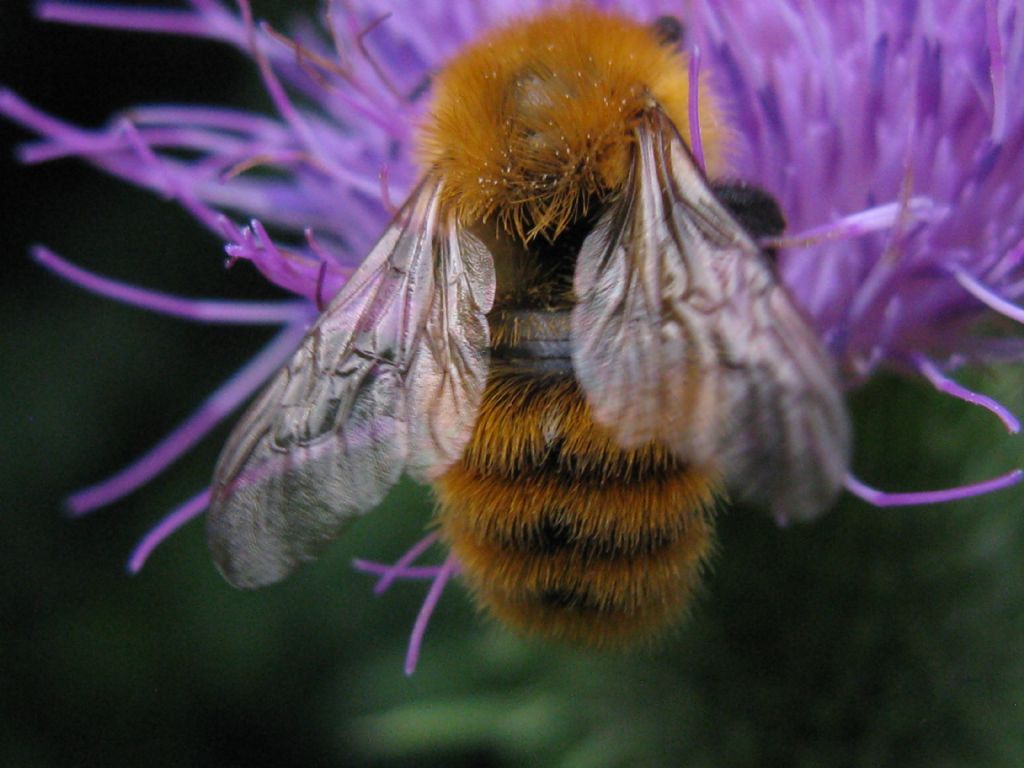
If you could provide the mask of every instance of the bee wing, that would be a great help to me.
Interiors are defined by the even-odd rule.
[[[243,417],[223,451],[215,472],[208,522],[209,543],[218,566],[231,584],[249,588],[277,581],[312,556],[321,545],[336,536],[347,521],[377,505],[405,470],[417,480],[430,479],[458,460],[473,429],[487,371],[489,334],[485,316],[493,301],[494,277],[491,255],[481,243],[451,220],[439,220],[440,182],[429,179],[421,185],[356,272],[305,337],[299,349]]]
[[[719,442],[722,406],[717,375],[715,325],[710,321],[725,303],[724,290],[711,268],[716,251],[732,247],[732,231],[713,232],[710,240],[693,211],[716,204],[707,186],[683,190],[672,176],[665,131],[675,131],[656,113],[638,128],[633,160],[621,198],[613,203],[580,248],[574,283],[577,300],[572,319],[574,369],[589,400],[595,420],[609,428],[624,447],[635,447],[652,440],[663,441],[691,460],[704,461],[714,454]]]
[[[808,518],[824,510],[838,491],[847,465],[850,428],[831,362],[781,286],[755,243],[716,198],[673,125],[656,109],[637,128],[634,159],[622,197],[612,205],[581,247],[575,278],[577,302],[573,315],[573,364],[597,422],[607,427],[626,448],[654,440],[664,443],[685,460],[718,466],[738,493],[765,504],[780,518]]]

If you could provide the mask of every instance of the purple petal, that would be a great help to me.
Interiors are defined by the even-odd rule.
[[[973,296],[997,312],[1019,323],[1024,323],[1024,309],[1004,299],[978,281],[961,268],[955,268],[953,273],[957,282]]]
[[[309,306],[303,302],[292,301],[278,302],[252,302],[186,299],[130,285],[99,276],[74,265],[42,246],[32,248],[32,257],[42,266],[66,280],[88,291],[119,302],[169,316],[202,323],[231,324],[288,324],[307,320],[310,315]]]
[[[142,569],[151,553],[170,536],[190,521],[206,510],[209,504],[210,496],[210,490],[206,489],[164,517],[139,543],[133,551],[127,566],[128,571],[132,574],[136,574]]]
[[[1004,406],[992,398],[975,392],[952,380],[942,374],[934,363],[922,355],[918,354],[913,357],[915,368],[931,382],[939,391],[970,403],[984,408],[994,414],[1000,419],[1011,434],[1017,434],[1020,430],[1020,422],[1017,417]]]
[[[987,40],[989,49],[993,107],[991,138],[994,144],[1002,144],[1007,130],[1007,114],[1006,63],[1004,56],[998,16],[998,6],[996,0],[986,0]]]
[[[201,37],[221,37],[220,31],[212,25],[209,18],[191,11],[169,10],[139,10],[126,5],[87,5],[72,3],[43,1],[37,4],[36,11],[39,18],[46,21],[133,31]]]
[[[432,584],[417,616],[409,641],[404,669],[406,675],[411,676],[415,671],[417,665],[423,638],[433,612],[437,605],[448,581],[457,568],[457,563],[454,557],[450,555],[441,567]]]
[[[834,221],[799,232],[781,237],[762,238],[760,244],[764,247],[784,249],[806,248],[828,242],[851,239],[890,229],[898,224],[920,221],[936,220],[948,212],[948,208],[938,206],[930,199],[923,197],[914,197],[909,200],[905,206],[898,202],[874,206],[839,218]]]
[[[334,259],[323,261],[321,247],[311,248],[318,258],[312,258],[294,251],[284,252],[274,244],[260,221],[253,220],[250,226],[240,229],[224,216],[219,218],[222,234],[232,242],[224,248],[231,260],[244,259],[250,261],[268,280],[288,290],[304,296],[317,306],[322,306],[334,296],[351,273],[351,269],[341,267]]]
[[[423,538],[413,546],[396,561],[389,572],[385,572],[374,588],[374,593],[379,595],[386,591],[396,579],[400,577],[412,563],[438,540],[439,534],[434,532]]]
[[[940,490],[903,493],[892,493],[879,490],[868,486],[851,474],[847,475],[845,486],[848,491],[874,506],[885,508],[935,504],[964,499],[995,492],[1015,485],[1024,479],[1024,470],[1016,469],[993,479],[975,484]]]

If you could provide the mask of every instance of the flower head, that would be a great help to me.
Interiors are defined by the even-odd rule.
[[[731,3],[595,2],[645,20],[684,11],[691,82],[712,90],[726,114],[728,175],[758,184],[777,197],[788,221],[788,235],[767,244],[781,248],[779,275],[838,363],[846,385],[853,388],[884,368],[922,377],[942,391],[991,410],[1015,433],[1020,424],[1002,405],[948,377],[963,364],[1024,359],[1024,344],[1018,336],[990,331],[1004,319],[1024,321],[1024,181],[1018,166],[1024,143],[1024,102],[1008,93],[1024,74],[1024,18],[1009,0],[865,3],[737,0]],[[217,0],[192,0],[181,11],[42,2],[38,14],[53,21],[215,39],[251,55],[276,111],[269,115],[219,107],[153,106],[133,108],[99,130],[81,129],[46,115],[8,91],[0,91],[0,112],[39,136],[20,150],[23,161],[35,163],[71,156],[177,202],[225,242],[229,265],[246,261],[295,298],[279,302],[199,302],[160,294],[87,273],[40,246],[34,253],[39,263],[89,290],[148,309],[201,322],[280,324],[280,334],[188,420],[125,470],[70,497],[71,510],[83,514],[129,493],[162,471],[241,404],[289,356],[318,310],[339,290],[418,179],[414,139],[429,104],[431,73],[469,41],[505,19],[538,10],[541,2],[423,2],[390,14],[377,0],[331,1],[321,25],[301,24],[287,36],[254,20],[246,0],[235,10]],[[459,569],[451,558],[435,568],[414,565],[435,538],[429,536],[392,567],[360,562],[360,569],[381,574],[381,590],[397,578],[427,578],[434,582],[414,633],[410,663],[445,580]],[[917,494],[884,494],[850,477],[849,490],[880,505],[940,501],[1004,487],[1021,478],[1013,472],[975,486]],[[136,571],[160,540],[205,509],[209,494],[204,490],[165,519],[140,545],[130,564]]]

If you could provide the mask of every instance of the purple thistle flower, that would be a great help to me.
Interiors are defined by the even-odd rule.
[[[593,0],[641,19],[685,12],[692,78],[720,95],[733,131],[728,172],[772,191],[786,213],[790,234],[772,244],[781,246],[779,273],[835,358],[851,389],[885,368],[919,376],[944,393],[988,409],[1015,433],[1020,423],[1003,405],[950,379],[961,365],[1024,360],[1024,338],[980,331],[994,319],[1024,320],[1024,178],[1019,163],[1024,141],[1024,101],[1008,91],[1024,77],[1024,4],[1010,0],[862,3],[735,0],[727,3]],[[88,273],[40,246],[33,253],[39,264],[89,291],[150,310],[198,322],[279,325],[282,329],[266,348],[204,402],[194,414],[130,466],[68,499],[73,514],[84,514],[130,493],[166,469],[247,399],[289,356],[318,310],[337,292],[417,180],[411,137],[424,112],[429,74],[455,52],[501,20],[541,9],[541,0],[480,3],[428,0],[392,13],[378,0],[331,1],[323,24],[302,23],[287,37],[253,20],[247,0],[237,12],[218,0],[193,0],[176,10],[49,2],[38,5],[39,17],[59,22],[216,39],[251,56],[276,109],[273,116],[220,107],[150,106],[133,108],[100,130],[81,129],[48,116],[8,90],[0,90],[0,112],[39,137],[20,149],[21,160],[32,164],[72,156],[179,203],[224,242],[230,265],[245,260],[297,299],[276,302],[198,301],[169,296]],[[379,576],[378,592],[400,578],[432,581],[410,643],[407,670],[414,668],[423,631],[445,583],[459,568],[450,556],[441,566],[414,565],[437,538],[430,535],[392,566],[357,560],[356,568]],[[887,495],[850,476],[847,489],[881,507],[938,502],[994,491],[1021,480],[1019,469],[988,481],[943,491]],[[169,534],[204,511],[209,497],[205,489],[165,518],[138,546],[128,565],[133,573]],[[268,165],[275,174],[248,173]]]

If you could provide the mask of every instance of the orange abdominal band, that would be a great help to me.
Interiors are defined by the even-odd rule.
[[[713,542],[712,512],[718,484],[708,473],[681,463],[656,444],[633,450],[618,449],[604,430],[592,423],[586,402],[571,376],[531,378],[500,372],[491,376],[473,437],[462,461],[436,482],[442,535],[462,565],[467,582],[481,605],[499,619],[520,630],[596,645],[619,645],[666,628],[683,613]]]

